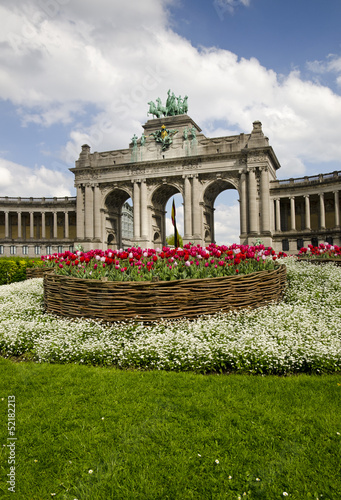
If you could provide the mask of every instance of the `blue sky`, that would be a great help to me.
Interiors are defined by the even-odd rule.
[[[277,177],[284,178],[341,170],[341,32],[341,0],[200,0],[132,0],[125,2],[118,0],[0,0],[1,31],[0,40],[0,196],[61,196],[74,194],[73,177],[68,169],[72,167],[83,143],[89,143],[93,152],[127,147],[134,132],[139,136],[146,120],[147,102],[159,96],[164,100],[169,87],[178,94],[189,96],[189,114],[209,137],[251,132],[253,121],[260,120],[282,166]],[[216,202],[217,240],[236,239],[239,229],[234,222],[228,227],[226,220],[238,220],[237,196],[235,191],[232,196],[220,195]],[[179,223],[181,228],[181,207],[179,207]]]

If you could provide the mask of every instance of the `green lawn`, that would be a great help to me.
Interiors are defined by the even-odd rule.
[[[273,500],[282,498],[301,499],[339,500],[341,489],[341,375],[299,375],[287,377],[235,375],[209,375],[155,371],[125,371],[114,368],[83,366],[76,364],[60,365],[32,363],[17,363],[0,357],[0,442],[1,446],[0,497],[26,500],[55,499],[79,500],[136,499],[146,500],[167,499],[262,499]],[[16,493],[8,492],[6,480],[9,473],[7,439],[7,396],[15,395],[16,409],[16,447],[15,451]]]

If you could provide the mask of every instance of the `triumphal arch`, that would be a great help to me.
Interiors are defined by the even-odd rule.
[[[206,138],[198,124],[188,115],[187,98],[175,97],[169,90],[166,105],[162,105],[161,99],[149,103],[149,111],[154,116],[145,123],[140,137],[134,135],[127,149],[91,153],[89,145],[84,145],[73,170],[77,192],[77,241],[86,249],[98,247],[122,247],[122,230],[121,217],[123,204],[131,197],[133,204],[133,243],[143,247],[160,246],[166,243],[166,226],[165,222],[166,204],[172,195],[180,193],[183,199],[184,221],[184,242],[205,245],[215,241],[214,228],[214,203],[217,196],[226,189],[235,189],[239,192],[240,212],[240,242],[246,244],[261,239],[265,245],[272,245],[273,212],[271,208],[270,183],[276,179],[276,172],[280,165],[259,121],[254,121],[251,133],[224,137]]]

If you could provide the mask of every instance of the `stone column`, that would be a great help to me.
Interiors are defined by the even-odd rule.
[[[91,239],[92,241],[94,234],[94,218],[93,189],[91,184],[86,184],[85,189],[85,238]]]
[[[148,221],[147,195],[147,185],[145,180],[141,180],[140,195],[140,203],[141,225],[141,235],[144,239],[149,240]]]
[[[239,172],[240,176],[239,180],[240,192],[240,221],[241,235],[243,235],[247,234],[248,227],[247,226],[247,197],[246,178],[246,174],[244,170],[240,170]]]
[[[65,211],[64,214],[64,232],[65,238],[69,238],[69,215],[68,211]]]
[[[4,212],[5,216],[5,238],[9,238],[9,212],[7,211]]]
[[[138,182],[134,180],[133,187],[133,218],[134,236],[134,240],[137,241],[140,237],[140,186]]]
[[[18,226],[18,238],[22,238],[22,225],[21,212],[18,212],[17,215],[17,219],[18,223],[17,228]]]
[[[99,184],[95,184],[94,189],[94,235],[95,239],[101,239],[101,192],[99,186]]]
[[[310,200],[309,195],[304,195],[305,201],[305,229],[311,229],[311,225],[310,210]]]
[[[46,229],[45,216],[45,212],[42,212],[41,216],[42,232],[42,238],[45,239],[46,237]]]
[[[293,197],[290,197],[290,208],[291,226],[291,230],[296,230],[295,210],[295,197],[291,196]]]
[[[53,238],[57,238],[58,234],[57,217],[57,211],[54,211],[53,214]]]
[[[214,212],[215,210],[213,206],[209,211],[210,215],[210,224],[211,238],[211,242],[215,242],[215,237],[214,216]],[[205,234],[203,234],[204,242],[205,240]]]
[[[276,200],[275,198],[276,210],[276,231],[281,231],[281,219],[280,204],[280,200],[278,197]]]
[[[325,224],[325,212],[324,197],[324,193],[320,193],[319,195],[320,199],[320,228],[323,229],[326,227]]]
[[[36,239],[40,239],[41,238],[40,233],[40,221],[37,213],[36,222],[36,233],[35,237]]]
[[[249,233],[253,234],[257,234],[258,230],[258,223],[257,200],[256,201],[257,194],[256,170],[256,169],[253,167],[249,169],[248,189],[249,195]]]
[[[268,166],[263,166],[265,167],[261,167],[260,186],[261,208],[261,229],[262,233],[270,233],[270,221],[269,198],[269,175]]]
[[[192,190],[191,181],[189,176],[183,176],[184,182],[184,239],[189,241],[192,236]]]
[[[334,195],[335,213],[335,225],[338,229],[340,226],[340,212],[339,195],[339,191],[334,191]]]
[[[83,190],[81,185],[78,185],[77,188],[76,212],[77,238],[81,240],[84,239],[84,199]]]
[[[199,204],[199,183],[198,174],[194,174],[193,176],[192,197],[192,216],[193,220],[192,224],[193,230],[193,235],[196,239],[201,238],[200,217],[200,212],[201,208]]]
[[[34,212],[30,212],[30,238],[33,239],[34,237]]]

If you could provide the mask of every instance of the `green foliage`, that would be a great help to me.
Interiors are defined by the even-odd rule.
[[[174,246],[174,234],[170,234],[172,235],[166,237],[166,241],[167,245],[172,246]],[[182,249],[183,247],[183,239],[181,235],[179,234],[178,233],[179,245]]]
[[[0,260],[0,285],[8,284],[25,280],[26,278],[26,268],[30,267],[34,267],[35,261],[29,258],[19,257],[2,257]]]

